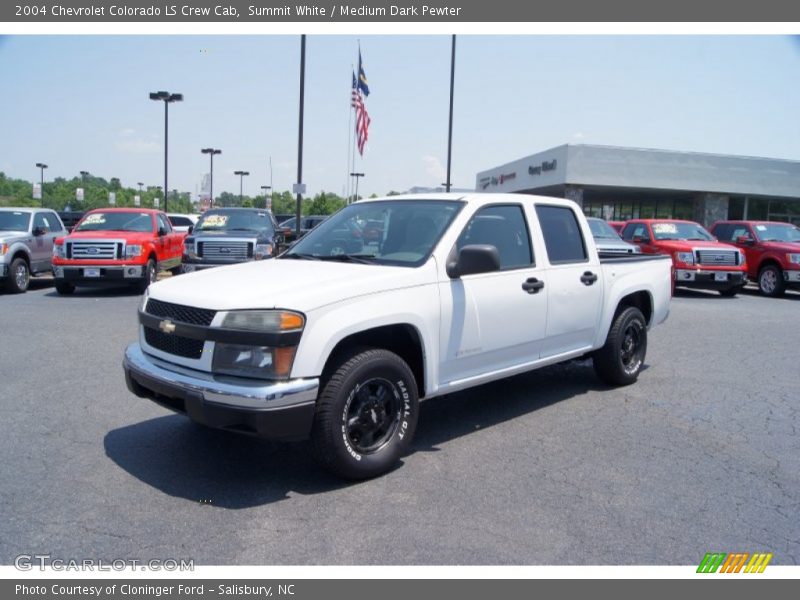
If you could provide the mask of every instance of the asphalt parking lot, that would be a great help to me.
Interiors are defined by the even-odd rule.
[[[798,373],[800,293],[769,300],[749,290],[732,300],[710,293],[681,292],[673,301],[670,320],[651,332],[645,371],[634,386],[613,390],[597,381],[589,363],[570,363],[423,403],[414,449],[394,472],[372,481],[346,485],[317,468],[303,443],[277,444],[200,427],[126,391],[121,368],[122,351],[137,335],[135,311],[140,297],[125,290],[80,290],[72,297],[58,297],[48,280],[41,280],[25,295],[0,294],[0,415],[0,563],[10,565],[18,554],[44,553],[63,559],[192,558],[199,564],[698,564],[707,551],[774,552],[773,564],[800,564],[800,379]]]

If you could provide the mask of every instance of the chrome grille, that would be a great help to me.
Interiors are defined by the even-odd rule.
[[[207,309],[198,308],[177,304],[161,301],[151,298],[148,301],[145,311],[149,314],[160,317],[167,318],[173,321],[196,325],[209,326],[214,318],[216,311]]]
[[[117,259],[122,257],[123,248],[121,242],[109,241],[72,241],[67,243],[67,257],[74,259],[84,259],[88,260],[105,259]]]
[[[713,249],[715,250],[696,250],[696,258],[697,264],[711,266],[734,266],[738,264],[738,251],[720,250]]]
[[[253,250],[251,242],[241,241],[197,241],[198,256],[215,259],[244,260],[253,256]]]

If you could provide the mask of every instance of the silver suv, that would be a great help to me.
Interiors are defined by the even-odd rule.
[[[55,238],[66,234],[63,224],[56,212],[50,209],[34,208],[0,208],[0,283],[4,282],[7,290],[13,293],[21,293],[27,290],[31,274],[36,275],[52,271],[52,252]]]

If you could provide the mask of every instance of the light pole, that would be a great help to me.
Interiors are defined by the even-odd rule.
[[[249,172],[245,171],[235,171],[234,174],[240,176],[240,206],[242,206],[243,192],[242,193],[243,187],[243,177],[249,175]]]
[[[82,185],[83,189],[83,196],[82,200],[86,200],[87,195],[86,184],[86,178],[90,173],[87,171],[83,170],[79,171],[79,172],[81,176]]]
[[[139,192],[143,191],[142,190],[142,186],[145,184],[142,182],[137,182],[137,184],[139,187]]]
[[[447,167],[446,182],[445,184],[447,192],[450,192],[451,186],[451,165],[452,143],[453,119],[454,76],[455,70],[456,36],[456,35],[452,34],[451,61],[450,88],[449,115],[448,142]]]
[[[358,201],[358,189],[359,179],[365,175],[364,173],[350,173],[350,176],[356,178],[355,192],[354,201]]]
[[[267,185],[264,185],[260,186],[263,191],[264,189],[265,199],[265,208],[269,210],[271,210],[271,203],[270,201],[270,206],[267,206],[267,190],[271,190],[271,186]]]
[[[43,173],[44,169],[48,168],[48,165],[43,163],[36,163],[36,167],[40,168],[40,194],[41,206],[44,207],[44,198],[43,177]]]
[[[160,91],[156,92],[152,92],[148,95],[151,100],[164,102],[165,112],[164,164],[164,184],[163,188],[165,192],[164,203],[164,212],[167,212],[168,170],[168,107],[170,103],[175,102],[183,101],[183,95],[178,93],[172,93],[165,91]]]
[[[221,149],[207,148],[201,149],[201,153],[205,154],[209,154],[210,158],[210,199],[209,208],[213,208],[213,158],[215,154],[221,154]]]

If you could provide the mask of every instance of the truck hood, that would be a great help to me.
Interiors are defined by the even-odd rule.
[[[26,232],[8,231],[0,231],[0,243],[11,244],[23,240],[29,239],[33,236],[31,234]]]
[[[192,237],[205,239],[208,238],[234,238],[251,239],[268,236],[267,231],[257,231],[253,230],[247,231],[221,231],[217,230],[211,231],[200,231],[196,230],[192,232]]]
[[[800,253],[800,243],[784,242],[762,242],[761,245],[766,249],[770,251],[782,253]],[[1,233],[0,237],[2,237]]]
[[[723,250],[738,250],[735,246],[721,242],[698,240],[664,240],[655,242],[661,250],[668,252],[679,252],[677,251],[687,252],[699,248],[705,248]]]
[[[418,268],[308,260],[268,259],[215,268],[173,277],[151,285],[149,289],[150,297],[167,302],[215,310],[283,308],[307,312],[323,306],[360,296],[432,283],[436,282],[436,264],[434,258]]]

